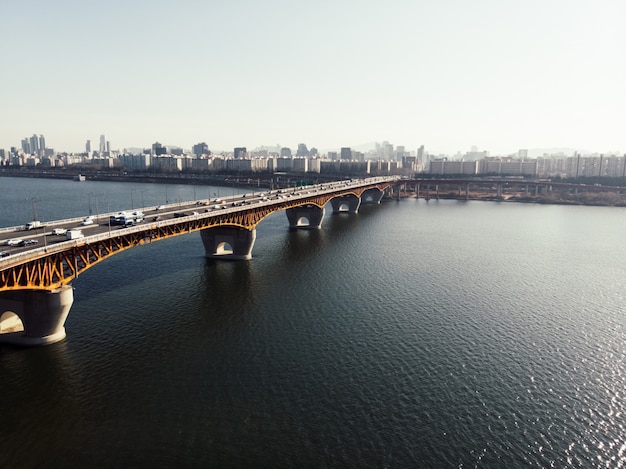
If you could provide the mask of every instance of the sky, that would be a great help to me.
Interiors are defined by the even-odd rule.
[[[154,142],[186,148],[203,141],[215,152],[241,146],[251,149],[268,144],[296,148],[299,143],[322,150],[386,141],[414,152],[422,144],[430,154],[452,154],[467,151],[473,146],[497,156],[535,148],[569,148],[583,152],[626,152],[626,0],[315,0],[167,0],[108,0],[104,3],[79,0],[0,0],[0,148],[19,147],[22,138],[44,134],[47,145],[57,151],[82,152],[88,138],[95,149],[103,133],[113,149],[150,147]]]

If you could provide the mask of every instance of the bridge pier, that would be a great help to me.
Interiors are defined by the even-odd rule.
[[[63,340],[66,336],[64,325],[73,302],[73,288],[70,284],[51,291],[37,290],[13,291],[3,292],[0,296],[0,343],[7,343],[26,346],[48,345]]]
[[[252,258],[252,251],[256,238],[256,229],[249,230],[232,226],[226,226],[222,227],[215,227],[201,230],[201,236],[203,244],[205,248],[205,257],[213,259],[234,260],[248,260]]]
[[[369,189],[364,191],[361,195],[361,204],[380,204],[383,197],[384,193],[377,188],[372,188],[374,189]]]
[[[321,227],[325,212],[325,208],[320,208],[314,205],[304,205],[286,209],[286,213],[289,223],[289,229],[321,229]]]
[[[361,200],[360,198],[353,195],[346,195],[342,196],[336,197],[330,200],[333,209],[333,213],[357,213],[360,206]]]

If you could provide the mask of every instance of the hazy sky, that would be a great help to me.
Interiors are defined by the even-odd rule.
[[[385,140],[413,151],[422,143],[432,154],[465,151],[474,145],[493,154],[509,154],[521,148],[567,147],[598,152],[626,151],[626,0],[227,0],[110,0],[99,2],[80,0],[0,0],[0,149],[20,145],[21,138],[44,133],[48,145],[58,151],[82,151],[88,138],[96,149],[100,134],[105,134],[113,149],[150,146],[154,141],[186,148],[204,140],[212,151],[277,144],[294,148],[301,142],[324,150]]]

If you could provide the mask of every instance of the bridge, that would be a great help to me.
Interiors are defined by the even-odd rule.
[[[266,217],[278,211],[285,211],[290,229],[320,229],[325,213],[325,206],[330,202],[334,213],[357,213],[361,204],[379,204],[386,190],[398,181],[396,177],[376,177],[366,179],[344,180],[314,185],[234,196],[226,198],[173,204],[143,210],[144,221],[133,226],[111,225],[111,218],[115,213],[98,214],[93,221],[82,224],[83,218],[52,221],[26,231],[24,226],[0,229],[0,250],[5,248],[0,259],[0,343],[11,343],[21,345],[45,345],[63,340],[66,336],[64,324],[73,303],[73,288],[70,283],[83,272],[115,254],[140,245],[199,231],[207,258],[230,260],[250,260],[256,237],[256,226]],[[52,233],[79,230],[84,234],[72,240]]]

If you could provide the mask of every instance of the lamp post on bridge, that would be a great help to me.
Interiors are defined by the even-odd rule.
[[[131,210],[134,210],[134,193],[136,190],[137,189],[133,188],[131,190]]]
[[[146,209],[145,208],[144,200],[143,195],[145,192],[149,192],[149,190],[145,189],[147,190],[142,190],[140,191],[141,197],[142,210]]]
[[[99,194],[89,193],[94,196],[96,209],[96,224],[99,224],[99,217],[98,198],[99,196],[103,196],[105,195],[104,193],[100,194]],[[91,204],[90,206],[90,216],[91,214]]]
[[[35,198],[31,198],[31,202],[33,217],[33,221],[37,221],[37,217],[36,206],[35,202],[38,200]],[[43,225],[43,221],[41,224],[41,230],[42,228],[41,235],[43,236],[44,246],[44,247],[47,252],[47,241],[45,232],[45,228]],[[37,233],[37,228],[36,231]]]

